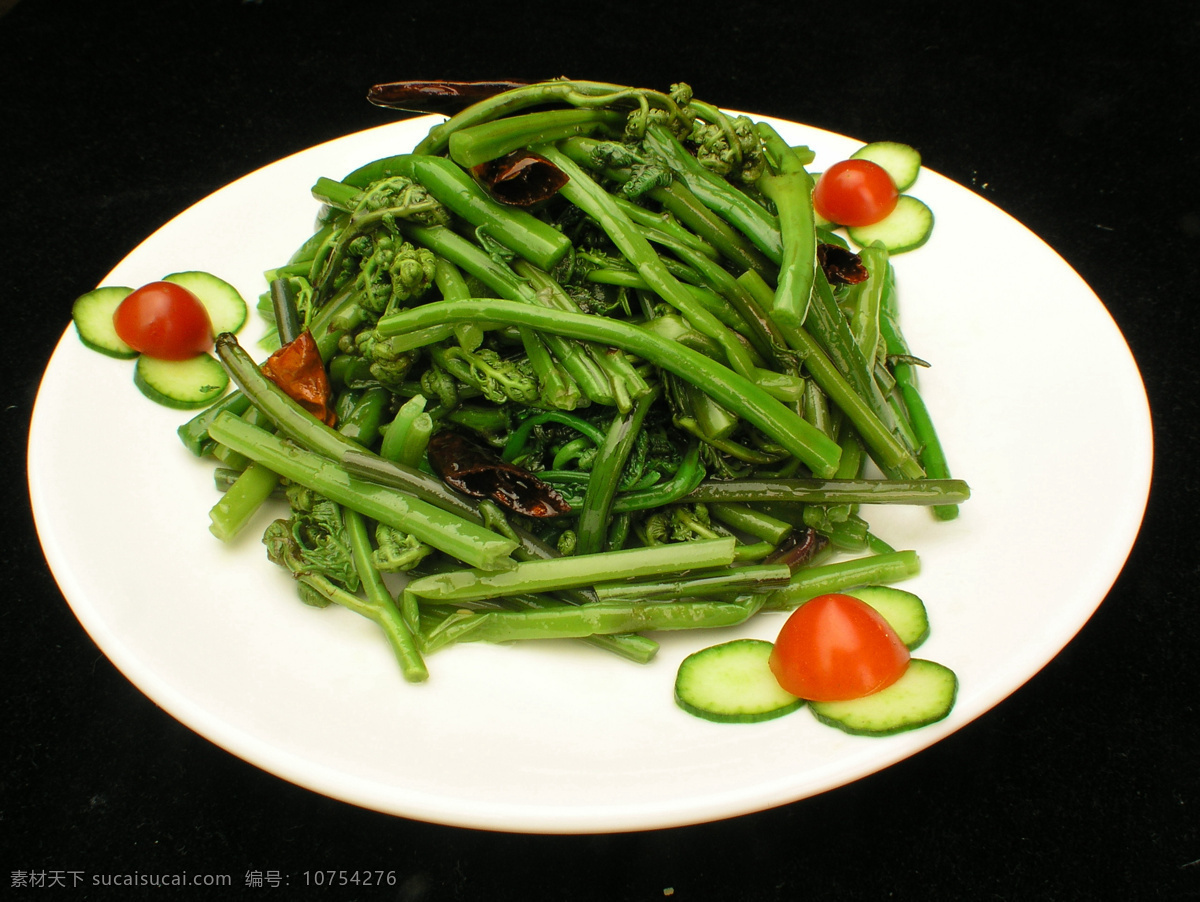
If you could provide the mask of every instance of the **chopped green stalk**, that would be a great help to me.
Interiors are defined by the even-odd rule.
[[[507,642],[524,640],[578,638],[597,635],[666,630],[722,628],[742,623],[762,607],[761,596],[754,595],[735,601],[692,601],[668,603],[604,602],[534,611],[489,611],[466,613],[452,621],[456,629],[427,635],[425,642],[426,654],[453,641]]]
[[[804,324],[813,288],[816,264],[815,222],[812,201],[813,183],[800,157],[768,123],[759,122],[757,126],[767,157],[773,164],[773,171],[764,174],[757,183],[762,193],[776,205],[782,246],[779,281],[776,289],[772,314],[777,319],[795,327]]]
[[[804,328],[777,324],[790,347],[798,353],[813,380],[855,425],[871,452],[873,458],[885,473],[903,475],[915,479],[925,474],[921,465],[880,419],[871,405],[859,395],[828,357],[823,349]],[[748,271],[738,278],[751,292],[773,300],[773,293],[755,273]]]
[[[647,637],[634,633],[622,633],[618,634],[600,634],[581,637],[581,641],[640,664],[649,663],[655,656],[659,648],[659,643]],[[518,610],[544,610],[563,607],[565,603],[547,595],[517,595],[504,599],[506,604]]]
[[[852,335],[864,358],[867,369],[874,373],[876,369],[876,360],[881,338],[881,318],[882,300],[887,280],[889,266],[887,250],[879,245],[861,248],[858,253],[869,278],[852,286],[847,301],[850,311],[850,325]]]
[[[310,191],[316,200],[342,211],[352,213],[356,211],[361,195],[361,189],[368,186],[356,186],[324,177],[319,177]],[[396,157],[396,170],[388,175],[404,175],[411,178],[411,156]],[[310,260],[314,258],[314,254],[309,257]]]
[[[479,319],[531,326],[542,331],[618,347],[696,385],[723,406],[747,420],[815,472],[825,477],[834,473],[841,450],[836,443],[754,383],[697,352],[657,337],[645,329],[607,318],[546,310],[524,304],[492,299],[479,299],[469,302],[435,302],[380,318],[375,330],[382,336],[400,334],[438,322],[449,323]]]
[[[710,570],[691,576],[646,581],[601,583],[594,587],[600,601],[629,600],[644,601],[697,598],[717,596],[738,596],[757,592],[772,591],[787,584],[792,576],[786,564],[749,564],[740,566]]]
[[[644,196],[657,203],[700,239],[715,248],[730,264],[734,271],[752,270],[773,285],[779,275],[779,267],[738,229],[699,199],[684,182],[677,179],[668,184],[652,187]]]
[[[411,682],[421,682],[428,678],[428,673],[416,644],[413,633],[414,624],[405,623],[390,592],[386,587],[380,574],[372,562],[372,548],[364,518],[351,508],[343,508],[343,520],[349,540],[355,568],[358,573],[369,604],[374,613],[371,619],[378,623],[385,633],[402,670],[405,679]]]
[[[564,234],[521,208],[498,203],[473,179],[447,158],[414,154],[413,175],[434,197],[475,227],[481,229],[491,238],[543,269],[552,269],[570,249],[572,243]]]
[[[560,194],[595,220],[656,294],[684,314],[697,330],[720,344],[728,359],[730,366],[744,376],[754,369],[745,350],[722,323],[697,302],[694,296],[669,270],[639,229],[630,222],[610,195],[573,161],[554,147],[540,147],[539,152],[567,174],[571,180],[561,189]]]
[[[881,554],[845,561],[803,568],[796,572],[787,586],[777,589],[768,595],[764,606],[765,610],[789,610],[809,599],[823,594],[846,591],[857,586],[892,583],[916,576],[920,570],[920,561],[915,551],[906,550]]]
[[[506,434],[510,424],[509,412],[505,407],[488,404],[478,404],[460,403],[457,407],[445,411],[441,417],[441,421],[460,425],[470,431],[488,437],[490,442],[494,436]]]
[[[616,406],[623,411],[631,410],[633,401],[649,391],[649,387],[628,362],[614,354],[611,349],[590,343],[580,346],[558,335],[542,334],[542,338],[558,360],[571,372],[569,365],[582,372],[585,384],[592,386],[584,391],[594,402]],[[532,300],[540,306],[580,314],[582,310],[551,274],[527,262],[514,260],[514,270],[532,289]]]
[[[712,261],[720,261],[720,252],[709,243],[680,225],[673,215],[668,212],[655,212],[619,195],[614,195],[614,200],[630,220],[643,229],[661,234],[681,246],[686,247]]]
[[[880,325],[889,357],[896,358],[892,368],[897,384],[920,448],[920,459],[930,478],[946,478],[951,475],[944,450],[931,416],[918,387],[917,368],[911,361],[908,347],[897,322],[895,310],[895,296],[890,286],[884,293],[883,308]],[[944,504],[933,507],[934,515],[943,520],[951,520],[957,517],[959,512],[956,504]]]
[[[522,562],[504,573],[464,570],[430,575],[410,582],[404,591],[432,603],[456,604],[526,593],[533,593],[588,586],[617,577],[632,579],[699,568],[728,566],[733,561],[735,540],[730,537],[557,558],[548,560]]]
[[[729,438],[740,422],[735,415],[715,402],[712,398],[687,382],[679,382],[681,407],[688,412],[689,416],[676,416],[677,425],[687,424],[687,430],[711,445]]]
[[[250,399],[238,390],[227,395],[180,426],[177,433],[184,446],[197,456],[202,456],[212,451],[214,444],[208,434],[209,425],[221,412],[226,411],[239,417],[251,407]]]
[[[273,317],[280,344],[285,345],[294,340],[303,330],[303,323],[296,305],[294,288],[290,279],[276,278],[270,284],[270,293],[272,304]]]
[[[689,502],[764,502],[781,501],[811,504],[887,504],[928,505],[963,502],[969,498],[970,488],[960,479],[925,479],[901,480],[793,478],[777,479],[745,479],[713,480],[702,483],[684,499]]]
[[[722,177],[704,167],[666,128],[658,125],[651,125],[646,132],[646,144],[666,162],[684,185],[707,207],[717,213],[745,235],[769,260],[778,265],[782,258],[783,248],[777,219],[753,198],[737,189]]]
[[[433,430],[433,420],[425,410],[427,399],[422,395],[415,395],[403,404],[393,420],[384,431],[379,453],[384,459],[415,468],[423,458],[428,442]]]
[[[885,541],[872,533],[868,530],[867,537],[867,546],[871,553],[878,555],[883,554],[892,553],[896,550]]]
[[[390,170],[393,175],[402,175],[417,181],[438,201],[476,228],[482,229],[500,244],[546,268],[551,268],[570,250],[570,242],[564,234],[520,208],[500,204],[461,169],[445,158],[414,154],[408,157],[392,157]],[[322,178],[314,188],[314,193],[326,201],[354,211],[361,195],[358,188]]]
[[[272,496],[279,484],[278,474],[256,462],[250,462],[209,511],[211,532],[221,540],[227,542],[235,538],[267,499]]]
[[[827,396],[817,383],[811,379],[806,379],[802,398],[804,418],[825,434],[834,437],[837,432],[837,424],[829,405]]]
[[[406,336],[395,336],[388,340],[386,350],[390,353],[396,355],[419,348],[434,344],[440,344],[456,334],[454,328],[448,325],[437,325]],[[360,357],[355,357],[353,365],[363,368],[366,373],[370,373],[370,360]],[[490,328],[494,328],[493,324],[479,323],[473,323],[472,326],[482,332]]]
[[[650,189],[647,195],[677,217],[681,222],[715,247],[737,267],[743,270],[751,270],[770,283],[774,282],[778,274],[778,267],[742,235],[697,199],[694,194],[680,182]]]
[[[775,355],[775,348],[783,345],[783,340],[774,329],[770,320],[758,307],[753,298],[741,283],[725,268],[675,241],[666,245],[694,268],[716,295],[727,304],[736,324],[730,326],[741,331],[763,358],[770,361]],[[731,324],[723,319],[727,326]]]
[[[752,563],[764,560],[776,550],[777,546],[768,542],[757,542],[750,544],[741,544],[737,546],[735,557],[735,563],[740,564]]]
[[[349,411],[340,420],[337,428],[341,434],[366,448],[372,447],[378,439],[385,409],[390,401],[391,393],[383,386],[372,386],[362,391]]]
[[[587,108],[617,103],[636,103],[644,108],[655,107],[678,113],[678,107],[669,96],[656,91],[600,82],[580,81],[557,79],[550,81],[520,86],[473,104],[444,122],[431,128],[428,134],[415,148],[416,153],[441,154],[446,149],[452,135],[467,128],[537,106],[564,105]],[[384,161],[378,161],[363,169],[375,169]]]
[[[548,406],[563,410],[573,410],[584,400],[578,384],[567,371],[557,364],[541,335],[526,327],[520,327],[519,332],[526,355],[532,365],[540,387],[540,399]]]
[[[456,265],[438,255],[435,273],[435,284],[445,300],[462,300],[471,298],[471,292],[461,272]],[[462,323],[454,326],[453,331],[461,347],[467,351],[475,351],[483,342],[483,329],[476,323]]]
[[[737,531],[773,544],[779,544],[793,529],[792,524],[780,520],[750,506],[742,503],[717,502],[707,505],[708,512],[712,518]]]
[[[468,169],[528,146],[550,143],[576,135],[589,134],[599,129],[621,131],[626,117],[624,113],[609,110],[565,109],[529,113],[483,123],[458,130],[449,137],[448,148],[450,157],[463,168]]]
[[[514,567],[515,563],[510,556],[518,543],[416,498],[403,495],[379,485],[352,479],[345,470],[331,460],[288,444],[278,437],[228,414],[221,414],[210,429],[214,439],[262,463],[285,478],[307,487],[333,501],[378,521],[415,536],[419,540],[480,570],[492,571]]]
[[[653,391],[640,399],[634,409],[627,414],[619,414],[614,418],[596,458],[576,526],[578,554],[590,554],[604,550],[605,541],[618,481],[626,465],[645,416],[658,396],[658,391]]]
[[[500,264],[480,248],[451,230],[441,226],[420,226],[406,225],[402,230],[406,236],[444,257],[478,279],[504,299],[538,305],[544,302],[542,293],[531,288],[508,267]],[[594,403],[613,405],[615,400],[606,375],[588,355],[583,347],[552,334],[544,334],[548,348],[586,397]],[[478,322],[478,317],[469,317],[464,322]],[[536,268],[530,267],[528,271],[539,272]]]
[[[393,461],[389,461],[359,449],[346,452],[341,459],[342,466],[351,477],[411,494],[443,510],[480,525],[485,525],[486,521],[477,502],[451,490],[442,482],[415,468]],[[545,559],[559,556],[557,551],[530,533],[509,524],[507,528],[509,535],[520,545],[513,553],[519,559]]]
[[[831,544],[840,551],[855,553],[868,550],[868,524],[859,517],[852,515],[836,521],[831,519],[826,508],[814,505],[804,507],[803,516],[805,524],[828,538]]]
[[[816,274],[806,329],[822,348],[829,359],[886,428],[891,430],[895,427],[893,411],[886,402],[863,353],[855,342],[849,323],[839,307],[822,271]]]
[[[862,477],[866,461],[865,450],[856,432],[851,428],[847,428],[841,442],[842,454],[838,470],[835,474],[835,478],[842,479],[856,479]],[[857,506],[850,504],[842,504],[828,507],[827,516],[833,521],[839,521],[844,519],[857,511]]]

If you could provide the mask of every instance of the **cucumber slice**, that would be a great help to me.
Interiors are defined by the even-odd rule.
[[[138,356],[138,352],[127,344],[117,335],[113,322],[115,311],[133,289],[119,286],[103,286],[88,292],[77,298],[72,307],[72,318],[81,341],[85,346],[108,356],[120,359],[131,359]]]
[[[932,210],[920,200],[910,195],[901,194],[892,212],[880,222],[865,226],[847,228],[847,234],[854,243],[863,248],[879,241],[893,255],[918,248],[928,240],[933,228],[934,218]]]
[[[928,637],[930,625],[926,609],[921,599],[913,593],[889,586],[876,585],[847,590],[847,594],[859,599],[874,608],[889,624],[910,651],[915,649]]]
[[[847,701],[825,702],[810,702],[809,706],[819,721],[852,734],[872,736],[890,735],[928,725],[947,717],[956,699],[958,681],[954,672],[941,664],[921,659],[911,659],[903,676],[889,687],[867,696]]]
[[[179,361],[170,361],[140,356],[134,368],[134,382],[142,393],[155,402],[177,409],[195,409],[207,406],[219,398],[229,386],[229,376],[220,362],[208,354],[200,354],[195,357]]]
[[[163,280],[175,283],[192,292],[206,308],[215,334],[226,332],[235,333],[240,330],[246,321],[248,313],[247,304],[238,291],[232,285],[216,276],[202,271],[184,271],[165,276]]]
[[[851,159],[865,159],[875,163],[889,173],[899,192],[907,191],[917,179],[921,165],[921,155],[917,150],[909,145],[897,142],[883,141],[868,143],[852,154]]]
[[[804,701],[782,689],[770,669],[768,662],[773,646],[769,641],[754,639],[739,639],[703,649],[688,656],[680,665],[675,684],[675,700],[684,711],[707,720],[725,723],[745,723],[765,721],[791,712],[803,706]]]

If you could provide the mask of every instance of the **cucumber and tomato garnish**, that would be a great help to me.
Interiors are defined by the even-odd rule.
[[[817,177],[813,192],[813,205],[819,226],[829,228],[844,227],[851,241],[862,248],[880,242],[892,255],[912,250],[924,244],[932,232],[934,217],[929,207],[917,198],[904,193],[916,180],[921,168],[921,156],[914,147],[896,142],[882,141],[865,144],[847,159],[835,163]]]
[[[954,672],[935,662],[913,658],[910,653],[929,635],[928,617],[922,600],[911,592],[884,586],[870,586],[848,592],[820,595],[801,604],[788,618],[774,643],[759,639],[739,639],[706,648],[687,656],[679,667],[675,685],[675,701],[684,710],[703,719],[727,723],[753,723],[777,718],[807,705],[819,721],[850,733],[875,736],[889,735],[936,722],[950,714],[958,689]]]
[[[134,382],[144,395],[157,402],[178,409],[199,409],[219,398],[229,386],[229,377],[223,366],[210,354],[216,333],[239,331],[247,317],[247,305],[237,290],[227,282],[208,272],[191,271],[174,273],[135,289],[118,286],[103,286],[80,296],[74,303],[71,314],[81,341],[89,348],[116,359],[135,359]]]

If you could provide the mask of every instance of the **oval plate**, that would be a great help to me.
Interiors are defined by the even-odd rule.
[[[191,457],[174,436],[185,417],[144,400],[131,383],[131,365],[86,350],[69,327],[48,364],[36,403],[29,442],[28,481],[38,530],[51,569],[79,621],[114,664],[154,702],[207,739],[277,776],[346,802],[410,818],[474,828],[545,833],[628,831],[709,821],[788,803],[869,775],[927,747],[978,717],[1026,682],[1068,643],[1105,597],[1131,549],[1145,508],[1152,462],[1150,415],[1137,364],[1103,305],[1075,272],[1034,234],[979,196],[929,170],[910,191],[933,207],[938,222],[927,246],[896,259],[902,322],[913,353],[933,363],[921,382],[956,475],[969,481],[974,495],[955,522],[936,522],[926,509],[864,509],[875,532],[895,546],[920,551],[923,573],[904,585],[927,601],[933,630],[920,654],[954,668],[962,682],[957,706],[946,721],[911,733],[877,739],[850,736],[821,725],[807,712],[756,725],[713,725],[677,710],[670,694],[678,661],[698,647],[742,635],[773,639],[783,615],[761,616],[739,631],[666,638],[656,661],[642,667],[572,644],[454,647],[431,657],[429,683],[405,685],[374,624],[341,609],[314,610],[299,603],[288,577],[267,562],[259,537],[269,513],[229,547],[209,535],[207,511],[216,498],[210,463]],[[424,116],[345,137],[280,160],[219,190],[155,232],[112,271],[104,284],[139,285],[183,268],[213,271],[253,299],[266,289],[262,271],[284,262],[311,233],[317,208],[308,190],[319,176],[340,177],[367,161],[410,149],[436,119]],[[816,150],[815,172],[855,150],[861,141],[770,119],[789,141]]]

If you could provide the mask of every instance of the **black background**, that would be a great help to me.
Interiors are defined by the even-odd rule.
[[[0,601],[4,686],[0,860],[7,871],[232,873],[235,886],[212,897],[299,897],[305,869],[385,869],[397,873],[396,886],[322,888],[322,898],[590,900],[957,899],[1200,898],[1200,822],[1196,487],[1194,468],[1200,185],[1195,173],[1200,9],[1194,3],[786,4],[497,4],[195,0],[22,0],[0,19],[0,291],[6,313],[1,421],[7,471]],[[902,140],[923,149],[926,165],[975,190],[1035,230],[1081,273],[1107,305],[1139,359],[1155,418],[1156,474],[1146,521],[1129,563],[1104,604],[1067,649],[1006,702],[930,750],[850,786],[773,810],[706,825],[628,835],[530,837],[435,826],[361,810],[286,783],[224,752],[167,717],[112,667],[76,622],[43,563],[20,470],[37,382],[76,295],[94,286],[146,234],[214,189],[283,155],[395,118],[363,100],[368,84],[405,78],[540,78],[560,75],[662,88],[687,80],[706,101],[802,121],[856,137]],[[250,869],[290,875],[289,889],[243,886]],[[103,890],[21,890],[18,895],[105,898]]]

